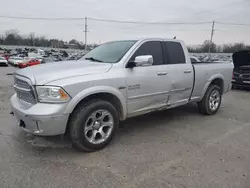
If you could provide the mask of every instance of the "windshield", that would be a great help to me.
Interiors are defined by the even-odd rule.
[[[5,58],[4,57],[0,57],[0,60],[5,60]]]
[[[135,40],[132,40],[128,41],[121,41],[109,42],[101,45],[97,47],[85,55],[80,59],[88,59],[93,61],[102,62],[112,63],[116,63],[121,60],[121,59],[130,48],[134,45],[136,41]]]

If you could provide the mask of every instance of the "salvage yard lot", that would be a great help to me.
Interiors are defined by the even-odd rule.
[[[143,188],[150,187],[169,187],[182,188],[206,187],[217,188],[228,187],[233,188],[237,187],[244,188],[250,188],[250,91],[234,90],[224,96],[221,108],[215,116],[204,116],[198,113],[197,104],[191,104],[180,108],[149,114],[128,120],[122,123],[115,138],[109,146],[101,151],[93,153],[81,153],[71,148],[70,142],[59,137],[45,138],[35,137],[25,133],[17,127],[14,117],[9,114],[10,110],[9,99],[14,92],[12,85],[13,81],[12,76],[5,74],[14,72],[15,67],[0,67],[0,187],[22,188],[65,187],[108,187],[139,187]]]

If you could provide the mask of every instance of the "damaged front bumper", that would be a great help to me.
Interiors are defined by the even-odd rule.
[[[10,100],[12,108],[13,114],[16,118],[18,126],[20,127],[27,132],[28,132],[35,135],[46,136],[50,136],[64,134],[66,130],[69,114],[64,114],[67,104],[68,103],[60,104],[55,104],[37,103],[33,105],[25,103],[17,98],[16,94],[15,93]]]

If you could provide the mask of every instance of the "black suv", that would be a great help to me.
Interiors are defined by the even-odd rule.
[[[233,54],[233,60],[234,66],[233,77],[232,81],[233,87],[237,87],[238,86],[246,88],[250,88],[250,50],[243,50],[245,51],[240,51]]]

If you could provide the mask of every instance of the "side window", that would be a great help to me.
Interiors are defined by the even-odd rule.
[[[167,63],[168,64],[182,64],[186,63],[186,61],[183,49],[180,43],[179,42],[175,42],[167,41],[168,42],[163,42],[164,46],[164,56]]]
[[[163,57],[161,43],[160,41],[149,41],[144,43],[137,49],[137,50],[133,55],[130,60],[131,61],[135,60],[136,55],[137,56],[144,55],[152,55],[153,57],[153,65],[160,65],[164,64],[163,59]]]

